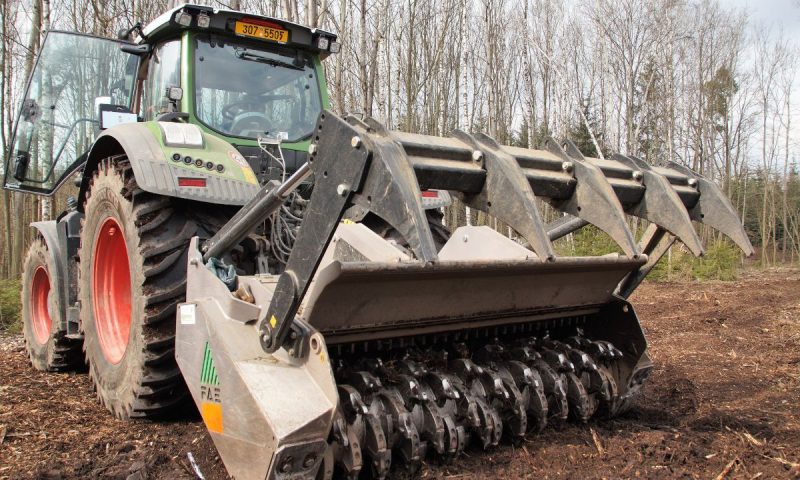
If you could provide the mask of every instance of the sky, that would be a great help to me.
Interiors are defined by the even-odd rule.
[[[754,23],[760,23],[771,24],[775,26],[783,25],[785,33],[791,38],[800,40],[800,0],[721,0],[720,4],[746,9]]]

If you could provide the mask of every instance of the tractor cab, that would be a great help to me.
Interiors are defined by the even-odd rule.
[[[194,124],[198,133],[214,136],[233,146],[249,166],[259,183],[282,176],[305,162],[309,140],[319,113],[329,105],[321,60],[340,48],[333,34],[271,18],[203,6],[183,5],[166,12],[144,28],[137,25],[123,35],[123,41],[52,30],[46,37],[19,111],[11,150],[6,155],[4,187],[49,196],[75,172],[84,167],[93,144],[102,131],[133,122]],[[264,144],[280,145],[280,155],[266,154]]]

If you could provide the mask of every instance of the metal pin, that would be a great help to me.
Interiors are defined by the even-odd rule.
[[[362,141],[359,136],[353,136],[351,140],[351,146],[354,148],[358,149],[362,145]]]

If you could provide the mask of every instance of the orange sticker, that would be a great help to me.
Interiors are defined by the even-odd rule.
[[[222,408],[220,403],[203,402],[201,405],[201,415],[209,431],[216,433],[223,433],[224,429],[223,430]]]

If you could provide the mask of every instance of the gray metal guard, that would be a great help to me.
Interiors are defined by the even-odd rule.
[[[522,234],[537,254],[538,261],[551,262],[555,260],[551,240],[591,223],[610,235],[630,259],[641,259],[618,293],[631,293],[658,259],[648,256],[665,251],[660,240],[681,238],[697,256],[703,254],[690,220],[711,225],[732,239],[747,255],[754,251],[731,204],[711,182],[680,166],[650,167],[641,160],[619,156],[606,160],[584,157],[573,144],[547,140],[545,151],[501,146],[485,135],[473,136],[457,131],[450,139],[388,131],[374,119],[340,118],[328,111],[321,113],[308,163],[315,176],[315,189],[285,272],[281,275],[267,316],[260,326],[262,346],[270,353],[284,345],[292,328],[292,320],[336,228],[347,208],[355,203],[381,217],[402,234],[419,261],[426,265],[437,262],[437,254],[421,201],[421,189],[449,190],[461,196],[467,204],[498,218]],[[543,225],[532,198],[541,197],[557,209],[574,217],[550,226]],[[624,218],[628,213],[652,222],[651,231],[638,245]],[[242,210],[257,209],[264,196],[260,194]],[[291,338],[301,338],[303,332],[296,332]]]

